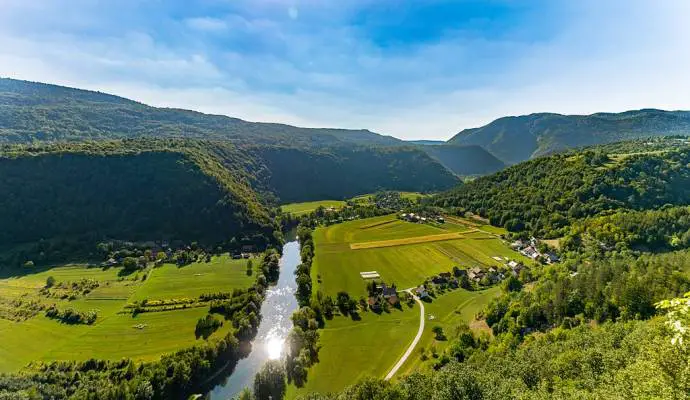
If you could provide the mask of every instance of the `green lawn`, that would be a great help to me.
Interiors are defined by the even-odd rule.
[[[281,205],[281,208],[284,213],[289,213],[293,214],[297,216],[310,213],[315,210],[319,207],[326,207],[324,208],[333,207],[339,209],[345,206],[345,201],[333,200],[322,200],[320,201],[306,202]]]
[[[188,347],[197,342],[194,333],[196,321],[208,312],[208,307],[204,307],[162,312],[143,313],[135,317],[120,313],[126,304],[136,300],[149,299],[196,297],[203,293],[227,291],[250,286],[254,281],[256,275],[246,275],[246,260],[231,260],[228,255],[212,258],[210,263],[194,263],[181,268],[168,264],[153,269],[146,281],[141,281],[142,273],[119,277],[120,268],[103,269],[80,266],[57,267],[37,273],[31,273],[20,277],[0,280],[0,301],[19,298],[36,299],[47,305],[55,303],[60,308],[70,307],[81,311],[98,310],[98,318],[94,325],[68,325],[46,318],[42,313],[21,323],[0,319],[0,372],[16,371],[34,360],[81,360],[91,358],[117,360],[127,357],[137,360],[153,360],[164,354]],[[87,278],[99,281],[100,286],[87,295],[72,301],[41,297],[37,291],[43,287],[48,276],[53,276],[57,282],[72,282]],[[231,324],[226,324],[210,338],[220,337],[229,331]],[[258,268],[259,260],[253,259],[254,267]]]
[[[413,309],[403,306],[404,311],[392,310],[390,314],[384,313],[378,315],[372,312],[361,313],[361,321],[354,321],[346,317],[335,317],[332,321],[327,321],[325,329],[320,330],[320,343],[319,362],[309,369],[307,385],[299,389],[289,385],[287,398],[291,398],[311,392],[325,393],[338,391],[356,382],[363,377],[370,376],[383,378],[402,355],[415,336],[419,325],[419,311],[416,305]]]
[[[397,284],[400,289],[419,285],[426,278],[439,273],[451,271],[453,266],[458,265],[465,267],[499,265],[504,264],[491,257],[506,257],[527,262],[526,258],[513,251],[493,235],[483,231],[468,233],[461,239],[376,248],[352,250],[349,245],[354,243],[422,236],[446,233],[466,229],[454,224],[443,225],[417,224],[400,221],[393,216],[382,216],[318,228],[314,233],[316,253],[312,268],[312,275],[316,291],[320,290],[326,294],[334,295],[342,289],[358,297],[366,294],[365,287],[366,283],[358,274],[363,271],[377,271],[385,282]]]

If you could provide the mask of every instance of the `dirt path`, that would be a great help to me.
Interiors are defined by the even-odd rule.
[[[407,289],[406,291],[411,294],[420,307],[420,323],[418,331],[413,341],[403,355],[389,372],[384,379],[386,380],[390,380],[405,362],[411,354],[421,338],[424,330],[425,322],[425,311],[423,302],[416,296],[413,293],[411,289]]]

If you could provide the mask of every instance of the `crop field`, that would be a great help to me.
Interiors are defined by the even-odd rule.
[[[452,233],[448,233],[431,235],[411,237],[406,238],[385,240],[365,242],[355,243],[351,243],[349,247],[353,250],[398,246],[421,243],[427,243],[441,241],[452,240],[462,238],[462,234],[457,232]],[[466,231],[470,233],[475,231]]]
[[[136,316],[122,312],[125,305],[137,300],[150,299],[194,298],[203,293],[233,291],[231,289],[249,287],[256,277],[246,273],[247,260],[232,260],[226,255],[212,258],[210,263],[200,262],[181,267],[168,264],[152,269],[143,282],[144,273],[120,276],[121,268],[102,269],[76,265],[58,267],[35,273],[0,280],[0,308],[12,301],[38,301],[44,305],[56,304],[60,309],[71,308],[80,311],[96,310],[99,316],[93,325],[68,325],[45,317],[42,311],[28,319],[21,321],[0,318],[0,372],[16,371],[35,360],[81,360],[91,358],[118,360],[126,356],[138,361],[155,360],[162,354],[193,346],[197,341],[194,332],[196,321],[208,312],[208,306],[170,311],[142,313]],[[58,282],[75,282],[85,278],[97,281],[99,285],[89,293],[70,300],[43,296],[39,292],[50,275]],[[210,337],[221,337],[228,332],[231,324],[227,323]],[[256,269],[259,260],[252,260]]]
[[[315,284],[315,294],[318,289],[325,294],[334,295],[343,290],[357,297],[366,295],[366,283],[358,273],[362,271],[377,271],[386,283],[394,283],[400,288],[416,287],[427,278],[441,272],[449,272],[455,264],[462,267],[487,266],[499,266],[503,263],[491,257],[503,257],[528,262],[526,258],[511,250],[492,233],[484,230],[482,225],[478,228],[457,223],[437,224],[418,224],[401,221],[392,216],[382,216],[318,228],[314,234],[316,254],[312,268],[312,277]]]
[[[297,216],[310,213],[311,212],[322,206],[326,208],[331,207],[338,209],[343,207],[346,203],[344,201],[336,200],[323,200],[319,201],[296,203],[281,205],[281,208],[284,213],[289,213]]]

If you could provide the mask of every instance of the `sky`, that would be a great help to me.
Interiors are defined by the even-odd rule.
[[[690,109],[690,23],[690,2],[683,0],[493,0],[487,1],[335,0],[0,0],[0,76],[59,84],[116,94],[155,106],[184,108],[256,121],[279,122],[308,127],[363,128],[405,139],[447,139],[463,129],[480,126],[502,116],[546,112],[584,114],[644,108]]]

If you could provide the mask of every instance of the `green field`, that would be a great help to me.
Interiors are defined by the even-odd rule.
[[[321,349],[319,353],[319,362],[310,368],[306,385],[298,389],[292,384],[289,388],[287,398],[291,398],[311,392],[327,393],[340,390],[366,376],[381,377],[386,375],[412,341],[417,331],[419,322],[419,311],[416,305],[413,309],[403,306],[404,311],[393,309],[390,314],[384,313],[378,315],[372,312],[363,312],[361,321],[354,321],[346,317],[335,317],[332,321],[327,321],[325,329],[319,331]]]
[[[281,205],[281,208],[284,213],[289,213],[298,216],[302,215],[307,214],[314,211],[319,207],[327,208],[331,207],[339,209],[345,206],[345,201],[333,200],[323,200],[319,201],[296,203]]]
[[[393,216],[384,216],[373,218],[353,221],[316,229],[314,236],[316,252],[312,268],[312,275],[316,291],[319,290],[326,294],[334,295],[342,289],[357,297],[366,295],[366,283],[358,274],[363,271],[377,271],[385,282],[394,283],[400,288],[416,287],[427,278],[441,272],[451,271],[453,266],[458,265],[462,267],[487,266],[499,266],[504,264],[491,257],[502,257],[529,262],[526,258],[511,250],[491,232],[485,231],[483,227],[465,226],[459,223],[435,224],[415,224],[402,221]],[[383,247],[352,249],[351,244],[402,239],[452,233],[453,232],[465,232],[459,239]]]
[[[120,268],[101,269],[82,266],[57,267],[41,272],[0,280],[0,300],[5,302],[17,299],[36,299],[47,305],[56,303],[60,309],[70,307],[81,311],[98,310],[98,318],[93,325],[68,325],[46,318],[42,312],[26,321],[16,322],[0,318],[0,372],[16,371],[32,361],[100,359],[118,360],[126,356],[138,361],[157,359],[160,355],[191,346],[197,342],[194,333],[196,321],[208,312],[208,306],[171,311],[143,313],[135,316],[121,312],[126,304],[135,300],[150,299],[193,298],[203,293],[230,291],[234,288],[247,288],[254,282],[255,276],[246,276],[246,260],[232,260],[226,255],[212,258],[210,263],[194,263],[180,268],[167,264],[151,270],[146,280],[142,282],[143,273],[122,277],[118,276]],[[47,276],[53,276],[57,282],[73,282],[85,278],[97,280],[100,286],[88,294],[71,301],[41,296],[38,292],[45,284]],[[228,332],[231,324],[226,324],[210,337],[220,337]],[[255,269],[259,264],[258,260],[254,260]]]

